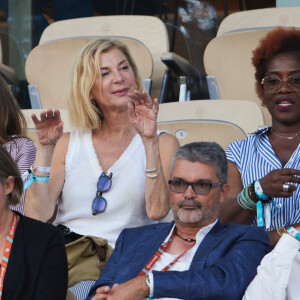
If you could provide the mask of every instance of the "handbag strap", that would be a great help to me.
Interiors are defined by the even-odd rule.
[[[79,234],[78,234],[70,230],[67,226],[60,224],[58,224],[57,227],[61,229],[64,235],[65,243],[66,244],[70,243],[84,236]],[[100,261],[105,261],[106,259],[107,251],[107,247],[94,244],[98,257]]]
[[[96,250],[100,261],[105,261],[106,259],[107,248],[104,246],[102,246],[96,245]]]

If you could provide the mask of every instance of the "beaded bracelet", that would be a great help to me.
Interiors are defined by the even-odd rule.
[[[253,182],[250,184],[249,193],[250,198],[255,200],[255,202],[258,202],[260,200],[257,196],[255,192],[254,183],[256,182]]]
[[[145,167],[144,172],[145,173],[152,173],[158,170],[161,166],[160,164],[157,168],[151,169],[146,169]]]
[[[144,172],[148,178],[152,178],[153,179],[157,177],[159,175],[161,166],[160,164],[157,168],[150,169],[146,169],[145,167]],[[152,173],[156,171],[158,170],[159,171],[155,174],[150,174],[148,173]]]
[[[150,174],[146,173],[146,175],[148,178],[152,178],[152,179],[157,177],[159,175],[160,171],[160,170],[155,174]]]

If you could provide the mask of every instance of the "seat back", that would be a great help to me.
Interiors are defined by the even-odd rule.
[[[263,113],[261,107],[253,101],[241,100],[192,100],[194,101],[178,102],[159,104],[158,122],[178,120],[197,119],[210,119],[230,122],[235,124],[241,128],[246,133],[250,133],[260,128],[265,126]]]
[[[32,140],[37,146],[38,142],[38,138],[37,138],[35,126],[31,118],[31,116],[34,112],[39,118],[41,112],[46,110],[44,109],[22,109],[22,112],[25,118],[27,123],[27,127],[25,131],[25,135]],[[69,117],[69,113],[67,109],[60,109],[60,114],[61,118],[64,123],[64,132],[67,132],[71,130],[71,127]]]
[[[230,14],[221,22],[217,32],[217,36],[234,33],[234,32],[261,29],[266,29],[278,26],[289,27],[291,26],[300,27],[300,6],[296,7],[280,7],[259,9],[242,11]]]
[[[236,125],[232,123],[223,121],[215,120],[193,120],[191,119],[189,120],[172,121],[160,122],[157,125],[159,130],[166,130],[170,133],[176,136],[179,141],[180,145],[182,145],[193,142],[204,141],[216,142],[225,150],[229,144],[237,139],[242,139],[246,138],[246,134],[241,128]]]
[[[25,69],[27,80],[31,85],[35,85],[37,88],[42,108],[67,108],[67,104],[70,88],[71,65],[74,58],[77,54],[80,48],[96,37],[90,37],[88,38],[72,38],[53,41],[38,45],[29,54],[26,61]],[[134,58],[141,75],[142,79],[151,78],[153,64],[152,57],[147,47],[138,40],[127,38],[111,37],[121,41],[127,45]]]
[[[204,65],[207,75],[215,77],[219,93],[221,99],[247,99],[261,105],[261,101],[258,97],[255,90],[255,79],[254,75],[255,71],[251,61],[252,56],[252,52],[258,45],[260,39],[264,37],[269,30],[254,30],[252,31],[244,31],[216,37],[209,42],[204,53]],[[263,108],[266,124],[271,124],[271,118],[269,113],[266,108]]]
[[[152,85],[152,97],[158,97],[166,67],[161,61],[160,58],[162,54],[169,51],[169,44],[168,35],[165,24],[158,17],[148,16],[126,15],[115,15],[113,16],[102,16],[82,18],[72,19],[55,22],[49,25],[44,31],[40,40],[40,44],[42,44],[49,41],[73,37],[96,36],[104,36],[108,37],[112,36],[127,37],[139,40],[148,48],[153,58],[154,66],[153,74],[151,78],[153,82]]]

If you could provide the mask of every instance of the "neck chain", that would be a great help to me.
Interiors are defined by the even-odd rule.
[[[10,226],[11,218],[13,216],[10,215],[8,219],[8,223],[7,221],[8,224],[4,230],[0,235],[0,238],[2,238],[4,234],[5,235],[8,231]]]
[[[280,138],[291,140],[293,140],[300,132],[300,131],[298,132],[293,136],[288,137],[286,136],[281,135],[275,132],[271,126],[271,131],[272,133]]]
[[[177,233],[177,229],[175,232],[175,236],[176,235],[183,240],[187,242],[196,242],[196,239],[188,238],[184,238]]]

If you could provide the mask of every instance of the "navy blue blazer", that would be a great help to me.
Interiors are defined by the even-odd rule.
[[[260,228],[252,226],[233,224],[223,225],[219,221],[205,237],[196,252],[189,269],[185,271],[169,271],[165,272],[153,271],[154,281],[154,298],[169,297],[184,299],[241,300],[245,290],[256,274],[256,269],[264,255],[269,251],[269,240],[267,234]],[[170,231],[174,223],[163,223],[128,229],[122,231],[117,241],[116,246],[108,262],[104,271],[91,289],[89,296],[94,295],[97,288],[106,285],[111,286],[115,283],[123,283],[137,276],[152,257]]]
[[[65,300],[66,298],[68,279],[68,266],[63,235],[61,230],[53,225],[41,222],[21,215],[17,213],[20,217],[16,230],[13,242],[6,273],[4,280],[3,294],[2,299],[7,300]]]

